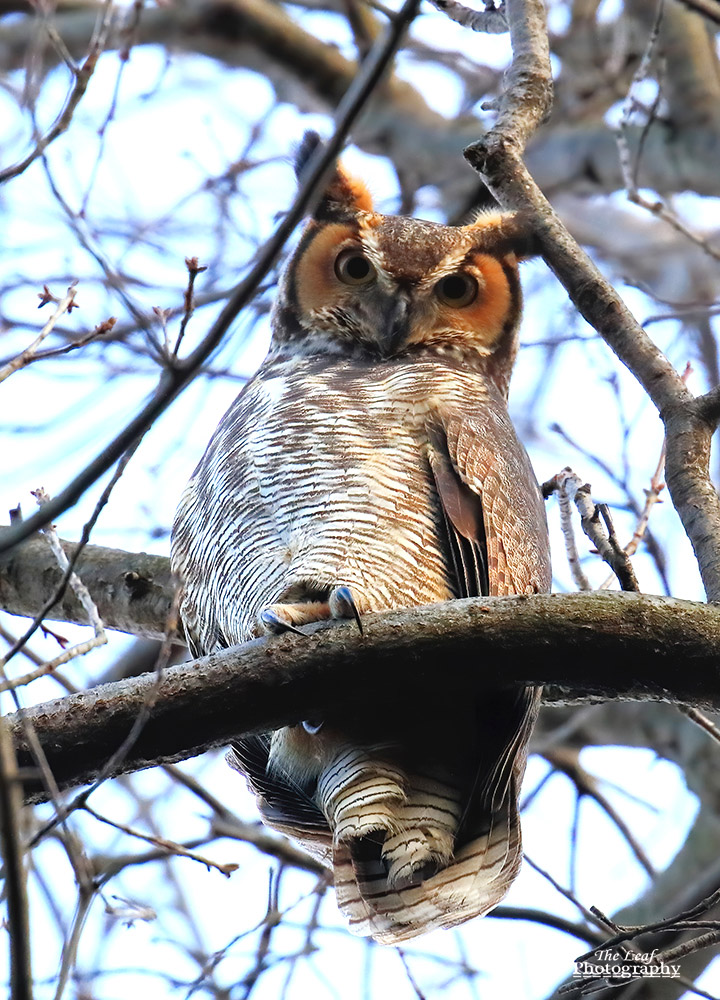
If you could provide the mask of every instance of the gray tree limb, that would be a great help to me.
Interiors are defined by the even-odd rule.
[[[616,698],[645,701],[682,701],[710,710],[720,710],[720,667],[716,656],[720,635],[720,610],[708,605],[657,597],[601,593],[472,599],[364,617],[364,636],[358,636],[355,624],[321,624],[303,638],[292,635],[256,640],[164,671],[114,683],[28,709],[22,718],[10,716],[22,768],[33,767],[22,726],[32,722],[59,785],[90,781],[126,737],[139,713],[150,706],[149,720],[114,774],[190,757],[244,733],[292,724],[319,712],[326,718],[360,711],[363,702],[381,691],[384,700],[405,704],[408,689],[435,691],[439,676],[461,696],[513,683],[549,683],[548,700],[560,704]],[[42,795],[38,780],[30,778],[25,786],[31,798]]]
[[[151,638],[163,638],[172,602],[173,590],[168,557],[134,553],[89,544],[82,552],[76,571],[92,595],[104,624],[113,629]],[[15,615],[33,618],[57,590],[62,574],[45,539],[37,534],[25,543],[0,556],[0,609]],[[87,624],[87,617],[80,603],[70,588],[66,588],[65,593],[47,616],[49,620]],[[61,545],[70,558],[78,546],[62,539]],[[10,531],[9,527],[0,527],[0,539]]]

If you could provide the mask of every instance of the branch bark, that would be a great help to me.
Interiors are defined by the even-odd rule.
[[[363,617],[364,636],[358,636],[355,624],[320,624],[302,638],[292,635],[257,640],[154,674],[114,683],[25,710],[24,721],[32,723],[59,784],[66,786],[91,780],[128,734],[139,713],[152,703],[147,723],[124,759],[116,764],[115,774],[185,758],[224,744],[242,733],[277,728],[320,713],[326,719],[357,712],[381,690],[384,701],[406,704],[408,688],[426,687],[432,694],[440,677],[462,697],[515,683],[548,683],[547,700],[558,705],[615,698],[645,701],[682,701],[709,710],[720,710],[720,666],[716,655],[720,637],[720,610],[704,604],[630,594],[597,593],[465,600]],[[10,715],[21,767],[33,767],[20,718]],[[26,782],[31,799],[42,797],[39,780]]]
[[[173,588],[168,557],[142,553],[133,553],[89,544],[83,551],[76,567],[77,574],[91,593],[103,621],[109,628],[151,638],[163,638],[173,598]],[[34,617],[56,591],[63,575],[45,539],[37,535],[21,545],[0,556],[0,609],[19,616]],[[67,588],[63,596],[47,616],[49,620],[88,624],[86,612],[71,589]],[[61,540],[63,550],[70,559],[77,547],[75,543]],[[0,529],[0,539],[11,530],[3,525]]]

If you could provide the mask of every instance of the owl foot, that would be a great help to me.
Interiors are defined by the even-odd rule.
[[[324,602],[310,602],[297,604],[280,604],[270,605],[261,610],[258,616],[258,621],[263,632],[279,635],[289,631],[302,635],[306,635],[297,626],[328,619],[330,615],[328,604]]]
[[[344,585],[336,587],[331,593],[329,599],[329,604],[330,614],[333,619],[354,619],[361,635],[363,634],[363,629],[359,612],[354,598],[351,589]]]
[[[304,635],[299,626],[329,619],[354,619],[362,636],[363,630],[359,612],[351,590],[345,584],[333,588],[328,601],[312,601],[296,603],[281,603],[269,605],[261,610],[258,616],[258,622],[262,632],[279,635],[289,631]]]
[[[307,619],[304,611],[309,605],[287,605],[279,604],[264,608],[258,615],[258,620],[264,631],[279,635],[289,631],[303,636],[307,635],[293,624],[292,620],[301,620],[303,624],[317,619],[315,617]],[[324,723],[323,720],[304,720],[301,724],[308,734],[315,735],[320,731]],[[327,613],[321,616],[327,618]]]

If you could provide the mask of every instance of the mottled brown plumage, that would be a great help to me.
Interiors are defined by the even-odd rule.
[[[338,168],[281,280],[269,356],[226,414],[181,499],[173,535],[173,563],[183,586],[182,615],[192,649],[204,652],[319,619],[437,602],[461,596],[524,594],[550,589],[549,553],[542,500],[528,460],[507,415],[506,402],[521,306],[516,260],[532,247],[526,225],[514,215],[486,214],[467,227],[454,227],[376,214],[364,186]],[[409,691],[406,705],[385,704],[379,691],[375,709],[356,718],[314,719],[267,736],[239,739],[232,762],[245,774],[267,824],[291,835],[333,867],[338,901],[353,930],[389,944],[484,913],[501,900],[519,869],[521,852],[517,797],[540,691],[523,688],[490,692],[475,702],[459,701],[439,683],[431,703]],[[310,138],[301,149],[301,162],[316,140]]]

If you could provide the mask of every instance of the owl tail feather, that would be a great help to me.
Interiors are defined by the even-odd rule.
[[[538,690],[488,692],[482,700],[427,716],[415,716],[398,737],[395,719],[376,715],[358,721],[356,734],[353,720],[341,731],[328,724],[312,737],[300,725],[268,737],[248,736],[236,744],[233,763],[246,774],[266,823],[297,838],[311,853],[333,868],[337,900],[352,932],[391,945],[437,928],[449,928],[490,911],[507,893],[521,865],[521,840],[517,794],[524,769],[529,735],[538,706]]]
[[[391,883],[382,860],[375,855],[359,863],[359,847],[355,844],[335,844],[333,854],[336,893],[339,907],[348,920],[351,933],[371,937],[383,944],[396,944],[436,928],[449,928],[476,916],[482,916],[498,904],[508,890],[519,870],[521,859],[520,829],[516,811],[503,808],[486,831],[462,846],[448,864],[433,872],[429,870],[414,884]],[[363,847],[369,853],[369,844]]]
[[[450,863],[461,814],[458,789],[433,777],[406,774],[385,762],[373,760],[362,751],[348,748],[323,775],[318,784],[319,798],[334,834],[334,844],[348,844],[350,857],[360,882],[369,871],[373,883],[380,879],[394,890],[418,884]]]

